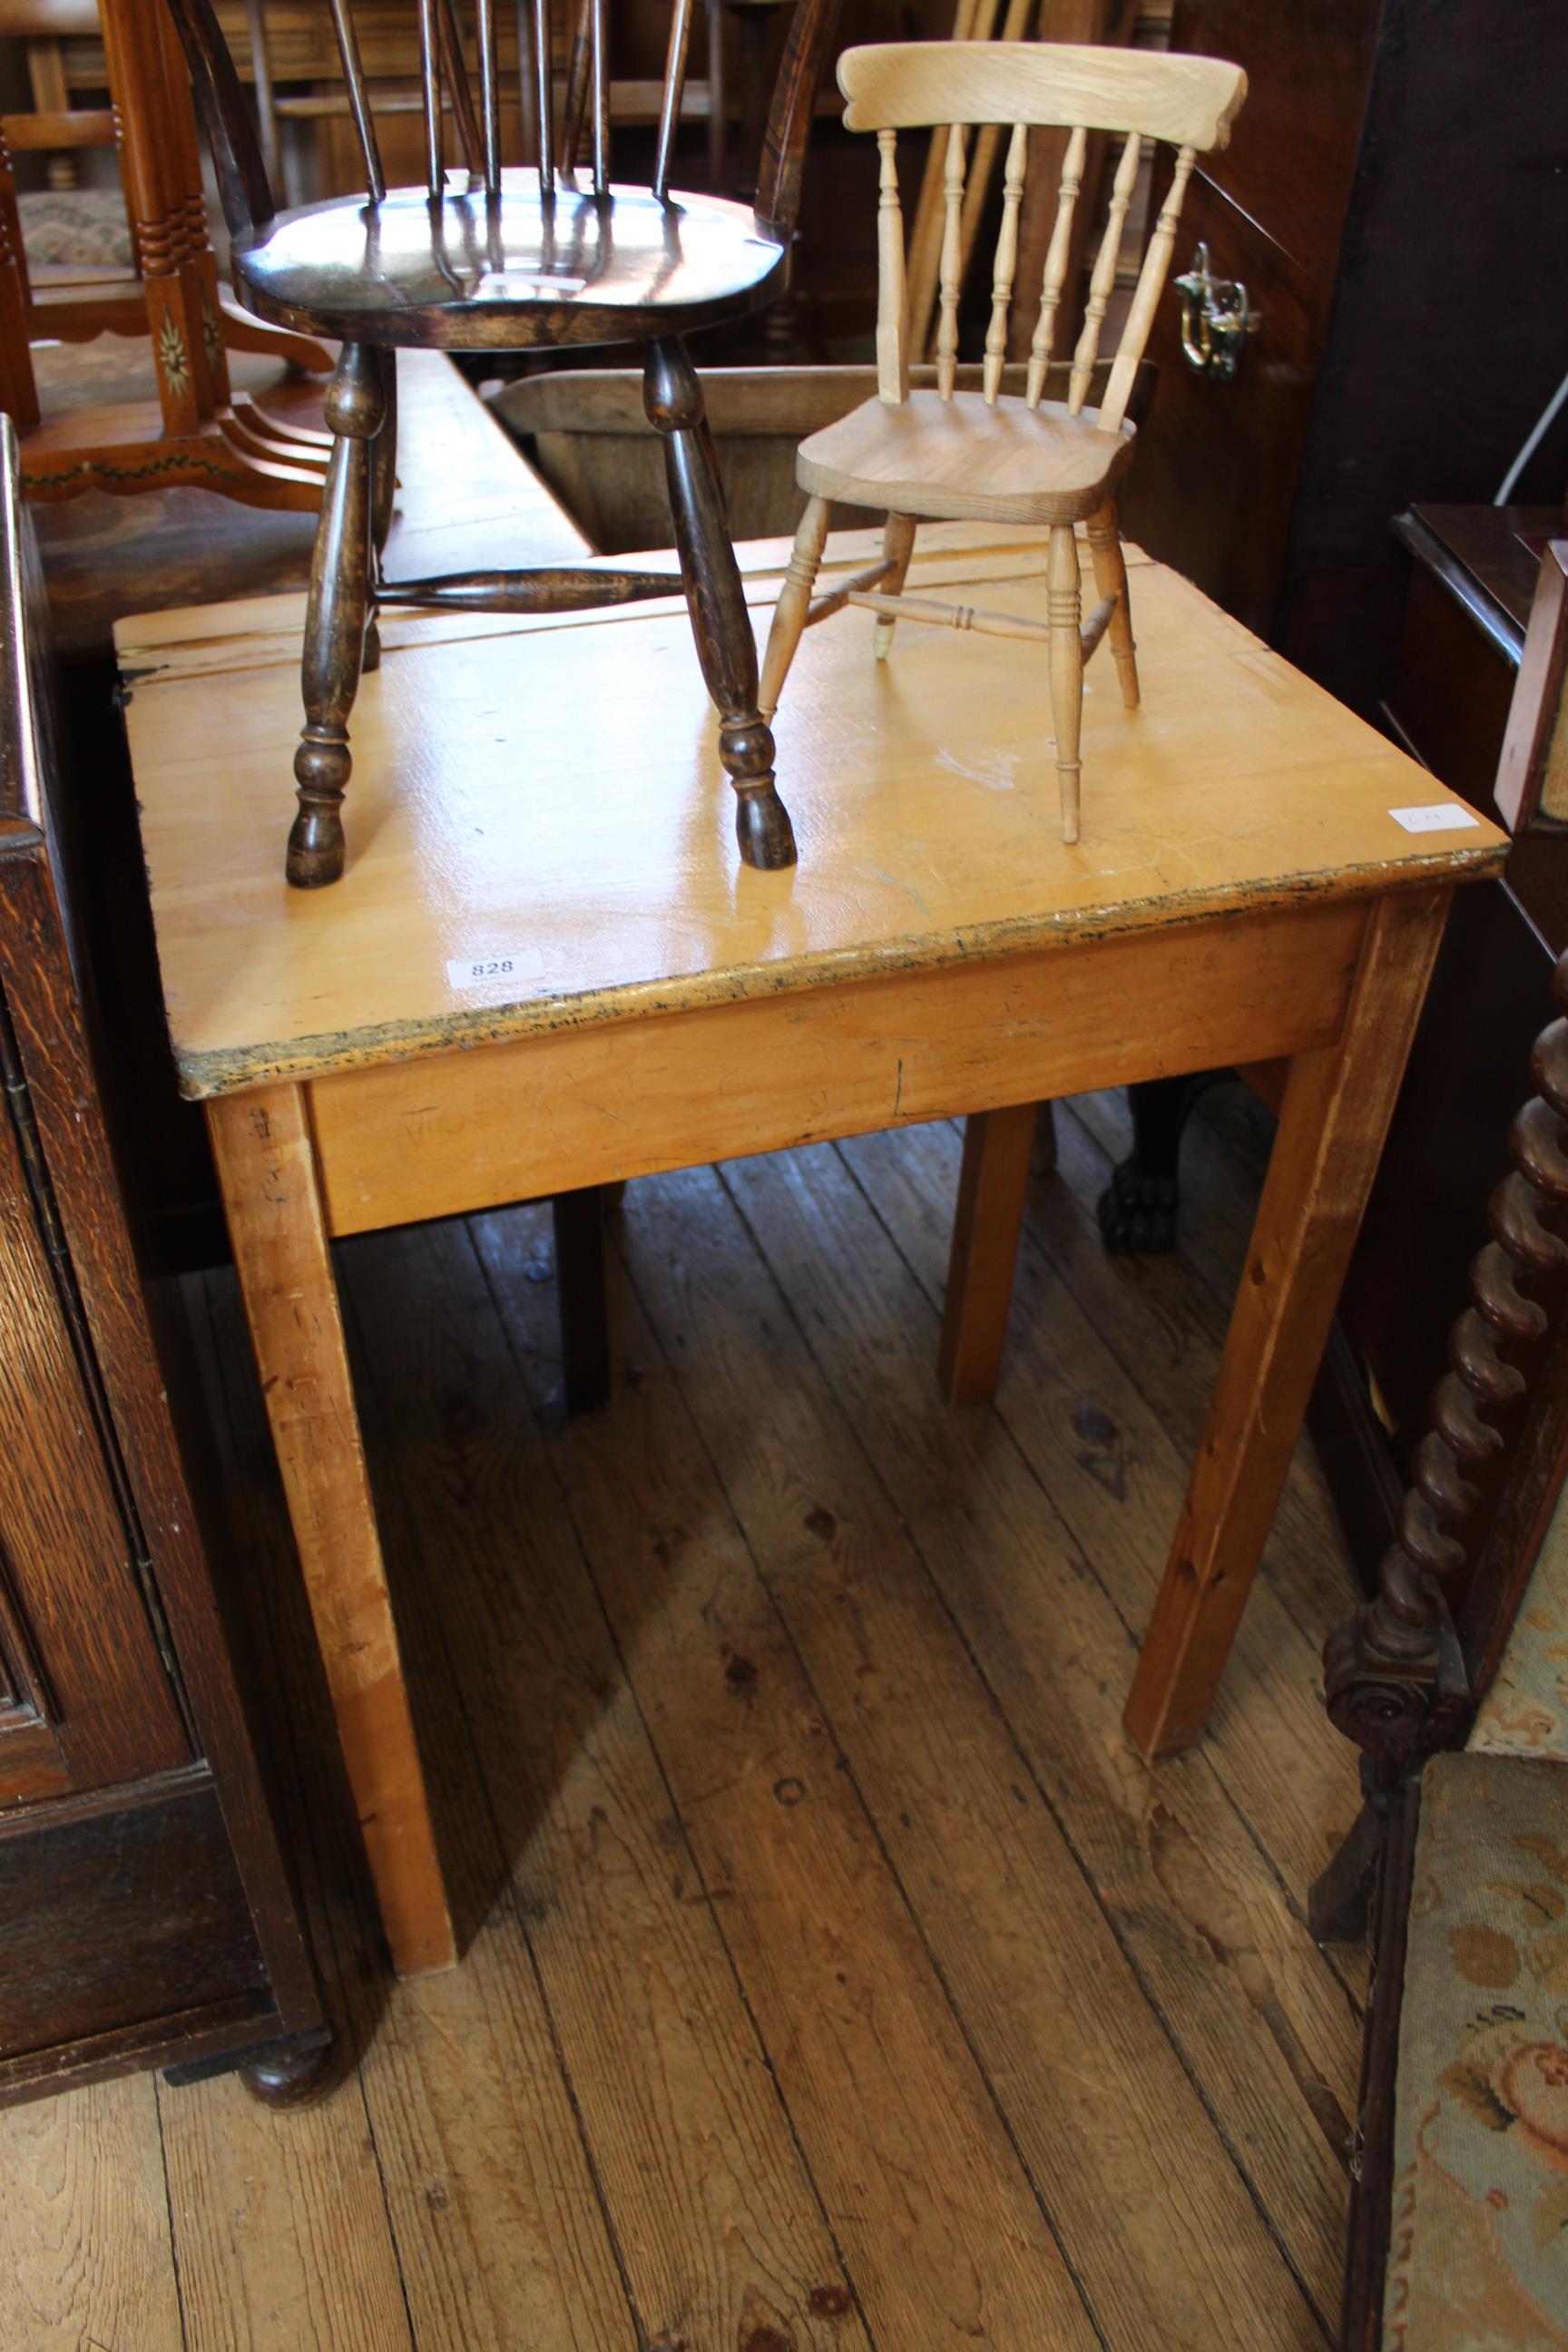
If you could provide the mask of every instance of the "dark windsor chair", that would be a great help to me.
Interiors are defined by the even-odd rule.
[[[765,306],[785,289],[809,126],[839,0],[798,0],[767,126],[754,208],[668,187],[694,0],[675,0],[650,187],[610,184],[606,0],[581,0],[557,110],[550,0],[524,0],[531,61],[520,74],[528,169],[501,169],[496,0],[477,0],[477,106],[453,0],[417,0],[426,163],[424,188],[387,190],[349,0],[331,0],[347,95],[363,161],[367,194],[280,214],[274,208],[255,127],[209,0],[169,0],[206,126],[232,245],[232,270],[246,307],[267,319],[341,340],[342,352],[325,402],[333,441],[310,590],[302,673],[305,722],[294,761],[299,803],[287,847],[287,880],[306,888],[339,879],[345,861],[342,804],[352,767],[347,727],[362,671],[378,661],[377,605],[451,606],[516,614],[591,608],[685,591],[704,678],[720,717],[720,755],[737,793],[737,835],[744,862],[766,869],[795,863],[793,828],[774,784],[773,736],[759,709],[757,657],[687,333]],[[646,344],[645,404],[662,442],[681,576],[583,568],[534,569],[391,583],[380,565],[392,512],[395,459],[395,347],[507,352],[626,343]],[[445,153],[448,111],[463,162],[448,168]],[[593,161],[585,177],[577,159],[585,139]]]

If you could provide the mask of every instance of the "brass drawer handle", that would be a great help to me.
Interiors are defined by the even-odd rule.
[[[1181,304],[1181,336],[1184,353],[1190,367],[1201,375],[1224,380],[1234,379],[1247,337],[1260,327],[1263,314],[1250,308],[1245,284],[1213,277],[1207,244],[1198,243],[1192,270],[1173,281]]]

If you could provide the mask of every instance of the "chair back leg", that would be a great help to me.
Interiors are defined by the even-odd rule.
[[[334,438],[313,556],[302,665],[302,691],[306,718],[294,761],[299,804],[288,841],[286,879],[296,887],[319,887],[341,877],[346,853],[341,805],[352,771],[348,725],[364,660],[372,547],[371,446],[384,417],[385,399],[379,354],[367,347],[345,343],[326,397],[325,415]]]
[[[1110,499],[1089,519],[1087,530],[1097,591],[1100,599],[1115,599],[1107,632],[1117,667],[1123,707],[1131,710],[1139,707],[1140,693],[1130,607],[1128,583],[1115,499]]]
[[[884,532],[884,558],[892,566],[884,583],[884,592],[896,597],[902,592],[914,547],[919,520],[915,517],[889,512]],[[897,619],[884,616],[876,621],[873,641],[874,656],[879,662],[888,659]]]

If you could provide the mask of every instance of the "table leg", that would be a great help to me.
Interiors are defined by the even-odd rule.
[[[949,1403],[959,1404],[985,1401],[994,1395],[999,1373],[1037,1126],[1037,1106],[1031,1104],[967,1117],[938,1362],[939,1379]]]
[[[554,1195],[552,1202],[562,1346],[563,1402],[569,1412],[577,1413],[597,1409],[609,1402],[612,1387],[602,1189],[595,1186]]]
[[[1130,1738],[1146,1757],[1182,1751],[1199,1738],[1268,1535],[1379,1158],[1452,892],[1444,889],[1392,896],[1378,902],[1369,918],[1343,1030],[1337,1044],[1296,1056],[1287,1082],[1279,1128],[1205,1430],[1123,1719]]]
[[[458,1957],[409,1708],[356,1410],[303,1089],[282,1085],[209,1102],[207,1117],[253,1345],[343,1753],[394,1963],[400,1974],[412,1975],[450,1965]]]

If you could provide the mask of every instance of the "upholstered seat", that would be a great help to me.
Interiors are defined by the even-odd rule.
[[[1132,457],[1135,428],[1128,423],[1102,433],[1092,413],[1072,414],[1063,404],[1046,402],[1032,410],[1024,399],[960,392],[944,401],[936,391],[921,391],[895,406],[874,398],[800,445],[796,482],[811,495],[935,520],[983,520],[1040,525],[1084,520],[1100,508]]]
[[[507,350],[615,342],[686,331],[769,302],[784,287],[789,238],[763,223],[752,207],[705,195],[677,194],[663,202],[645,188],[614,185],[602,196],[561,186],[549,208],[541,206],[535,171],[508,170],[494,202],[463,173],[448,173],[444,201],[433,205],[423,187],[392,191],[374,208],[359,198],[333,199],[279,217],[233,247],[234,274],[248,307],[268,319],[364,343],[464,350]]]
[[[1568,2343],[1568,1774],[1559,1763],[1471,1753],[1434,1757],[1424,1773],[1399,2032],[1392,2200],[1382,2339],[1384,2352],[1542,2352]]]

